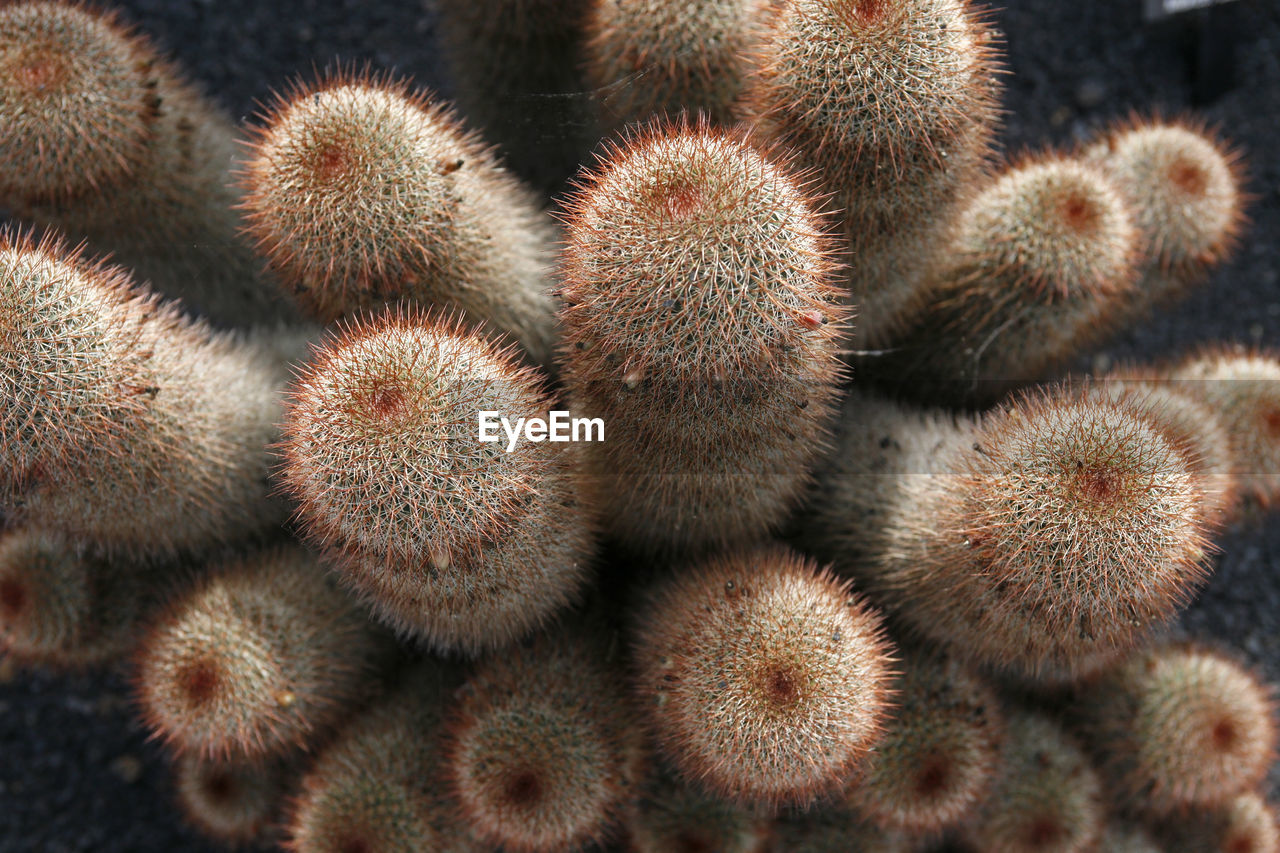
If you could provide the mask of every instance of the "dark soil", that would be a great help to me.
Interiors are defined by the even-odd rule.
[[[1178,307],[1124,333],[1094,363],[1163,356],[1211,340],[1280,346],[1280,5],[1269,0],[1234,3],[1157,26],[1143,23],[1140,0],[1080,3],[1051,0],[1014,0],[993,18],[1007,39],[1009,69],[1005,139],[1009,152],[1072,143],[1094,128],[1132,113],[1201,116],[1242,148],[1249,164],[1252,226],[1234,260],[1219,269],[1208,284]],[[163,755],[131,718],[128,682],[121,674],[54,676],[0,669],[0,851],[195,851],[213,849],[181,824],[173,805]],[[238,118],[249,117],[275,87],[339,60],[413,75],[421,83],[449,92],[436,51],[429,2],[361,2],[357,0],[288,0],[284,2],[133,0],[122,4],[129,16],[166,48]],[[1183,621],[1194,633],[1231,645],[1280,684],[1280,527],[1264,516],[1225,534],[1216,575]]]

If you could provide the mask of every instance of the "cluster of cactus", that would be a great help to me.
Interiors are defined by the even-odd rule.
[[[438,9],[468,115],[390,75],[340,70],[294,84],[264,107],[233,157],[234,127],[116,15],[65,0],[0,3],[0,204],[14,213],[0,250],[0,649],[22,665],[69,669],[128,659],[141,718],[174,755],[174,791],[192,825],[226,842],[279,842],[292,851],[574,850],[609,844],[639,851],[923,851],[945,842],[976,851],[1277,851],[1280,837],[1262,786],[1277,738],[1270,689],[1227,652],[1161,635],[1206,579],[1218,533],[1257,518],[1280,493],[1280,357],[1221,345],[1172,364],[1127,365],[1090,379],[1044,385],[1104,335],[1191,288],[1234,247],[1243,219],[1241,169],[1229,147],[1193,123],[1131,120],[1081,148],[998,162],[999,61],[995,35],[969,0],[446,1]],[[548,161],[586,162],[602,133],[613,133],[569,193],[546,204],[503,164],[537,165],[539,121],[512,115],[517,86],[593,93]],[[480,440],[484,412],[531,424],[561,408],[604,423],[604,441]]]

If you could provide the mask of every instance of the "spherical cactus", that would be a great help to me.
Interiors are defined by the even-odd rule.
[[[20,217],[62,230],[75,240],[87,239],[95,251],[108,251],[162,291],[177,296],[222,324],[238,325],[296,316],[264,278],[249,246],[238,239],[239,218],[231,208],[234,198],[227,181],[234,148],[235,127],[144,40],[112,15],[75,1],[6,2],[0,13],[0,156],[7,165],[0,182],[0,203]]]
[[[0,131],[0,153],[7,165],[0,179],[0,195],[7,203],[73,199],[124,181],[146,158],[148,141],[157,108],[152,78],[157,57],[152,47],[110,12],[94,12],[80,4],[44,2],[8,3],[0,13],[0,112],[6,118]]]
[[[1122,308],[1136,278],[1140,235],[1126,200],[1102,171],[1075,159],[1050,154],[1012,165],[966,204],[944,249],[924,280],[925,307],[899,342],[899,350],[877,371],[911,378],[910,393],[926,399],[968,403],[992,402],[1010,388],[1043,378],[1125,319]]]
[[[593,459],[610,482],[604,509],[609,531],[629,545],[656,551],[705,548],[762,537],[782,522],[805,482],[809,466],[823,442],[840,374],[837,347],[847,312],[839,306],[830,251],[804,189],[784,169],[722,132],[699,127],[655,125],[614,149],[567,205],[568,238],[563,263],[564,380],[582,409],[606,422],[609,436]]]
[[[1105,810],[1100,779],[1081,749],[1055,721],[1031,712],[1010,713],[1007,739],[1004,751],[1005,769],[982,808],[964,828],[961,835],[974,850],[1013,853],[1086,853],[1096,850],[1104,828]]]
[[[446,704],[459,679],[455,672],[425,661],[405,671],[396,690],[351,721],[333,742],[324,748],[302,782],[300,795],[293,801],[287,821],[288,849],[294,853],[410,853],[427,850],[449,853],[480,853],[486,848],[474,839],[463,824],[443,778],[442,732]]]
[[[914,835],[934,835],[958,823],[982,803],[1001,768],[1003,716],[993,689],[957,661],[918,654],[909,655],[902,665],[903,674],[897,685],[895,708],[885,727],[885,734],[870,757],[866,771],[851,786],[847,800],[854,810],[881,827]]]
[[[262,118],[241,175],[250,234],[299,301],[322,322],[354,316],[389,302],[452,306],[518,340],[538,363],[549,359],[554,332],[547,274],[551,258],[552,223],[538,209],[531,195],[500,167],[491,150],[441,103],[425,93],[412,93],[407,83],[374,76],[338,72],[280,95]]]
[[[1227,853],[1277,853],[1280,849],[1280,830],[1275,809],[1257,792],[1246,792],[1217,807],[1196,810],[1162,822],[1160,826],[1160,837],[1168,853],[1195,853],[1211,850]]]
[[[44,527],[119,559],[195,551],[260,533],[285,520],[284,506],[270,496],[267,478],[271,460],[267,447],[276,437],[286,367],[259,346],[184,320],[119,271],[92,264],[52,240],[35,244],[22,236],[0,236],[0,284],[4,299],[0,360],[11,395],[0,411],[0,430],[15,438],[0,451],[11,473],[0,477],[0,507],[20,522]]]
[[[842,232],[853,248],[848,281],[853,304],[859,306],[859,340],[875,347],[889,339],[918,305],[917,280],[927,259],[935,255],[957,199],[982,170],[996,125],[998,87],[992,32],[969,0],[787,0],[772,14],[754,51],[744,99],[744,113],[764,136],[798,151],[801,164],[814,167],[841,214]]]
[[[150,630],[136,654],[138,700],[148,727],[180,753],[193,752],[207,759],[256,759],[307,746],[365,700],[373,675],[387,654],[387,640],[368,625],[366,617],[332,584],[313,557],[293,547],[264,552],[225,566],[174,598]]]
[[[637,618],[634,658],[636,692],[658,744],[680,772],[720,796],[745,803],[805,804],[839,787],[866,764],[869,752],[881,737],[891,696],[891,662],[878,615],[844,584],[799,555],[777,547],[709,558],[657,586]]]
[[[597,0],[592,3],[584,23],[587,79],[596,87],[605,116],[620,124],[683,110],[705,114],[718,125],[734,121],[733,104],[741,94],[747,53],[767,8],[763,0],[700,0],[684,3],[649,0]]]
[[[346,581],[394,628],[441,648],[472,653],[500,646],[527,633],[580,594],[588,576],[593,526],[588,486],[579,467],[579,444],[519,440],[513,448],[495,425],[496,441],[481,442],[479,419],[494,412],[514,423],[521,418],[547,418],[555,403],[542,391],[537,373],[514,362],[512,353],[456,321],[409,312],[352,326],[322,349],[296,382],[285,424],[283,486],[299,502],[299,518],[307,536],[327,550]]]
[[[615,832],[624,807],[637,794],[640,750],[634,740],[634,721],[609,668],[603,643],[564,629],[511,652],[481,662],[459,693],[448,724],[447,773],[466,822],[477,837],[501,849],[528,853],[576,850],[607,839]]]
[[[1084,157],[1100,166],[1130,203],[1142,235],[1142,276],[1133,291],[1127,319],[1178,297],[1203,280],[1207,269],[1227,256],[1234,247],[1243,224],[1243,177],[1239,154],[1231,150],[1205,130],[1185,123],[1134,120],[1115,126],[1084,150]]]
[[[1082,729],[1116,798],[1133,810],[1159,815],[1184,811],[1190,806],[1216,806],[1257,785],[1272,762],[1276,735],[1272,701],[1267,688],[1234,661],[1205,649],[1167,645],[1132,657],[1082,693],[1076,706]]]
[[[1218,413],[1229,433],[1241,492],[1264,507],[1270,506],[1280,495],[1280,381],[1280,357],[1271,352],[1246,350],[1238,347],[1208,347],[1187,357],[1164,372],[1172,390],[1202,402]]]
[[[706,853],[713,850],[722,853],[765,853],[773,848],[772,820],[753,809],[712,796],[668,773],[659,771],[651,774],[629,814],[626,824],[628,849],[637,853]]]
[[[248,763],[209,761],[195,753],[186,753],[176,759],[173,771],[173,783],[179,806],[187,822],[207,836],[229,844],[261,843],[272,840],[291,775],[287,762]]]
[[[0,653],[21,664],[61,668],[99,665],[125,656],[138,638],[160,585],[142,567],[108,563],[46,532],[17,528],[0,533]]]
[[[1060,390],[1036,395],[989,416],[969,442],[950,446],[934,477],[916,477],[884,511],[886,520],[875,551],[850,569],[915,631],[964,658],[1029,676],[1068,678],[1082,675],[1112,654],[1134,648],[1150,627],[1171,618],[1204,576],[1207,551],[1205,504],[1186,448],[1150,421],[1143,409]]]

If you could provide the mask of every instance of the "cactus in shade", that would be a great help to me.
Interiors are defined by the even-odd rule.
[[[764,853],[773,849],[774,833],[772,820],[753,809],[715,797],[665,771],[657,770],[650,774],[627,818],[626,825],[627,848],[635,853],[706,853],[713,850],[722,853]]]
[[[144,567],[106,562],[46,532],[15,527],[0,534],[0,654],[22,664],[59,668],[76,668],[103,664],[126,654],[136,641],[161,585]]]
[[[292,802],[286,822],[287,848],[294,853],[350,853],[354,851],[383,851],[399,853],[422,850],[446,853],[479,853],[486,848],[470,836],[443,781],[443,727],[448,698],[460,680],[457,671],[425,660],[404,670],[395,689],[354,719],[331,743],[325,746],[301,782],[301,792]]]
[[[228,179],[235,142],[235,126],[144,39],[113,15],[77,2],[40,0],[0,5],[0,160],[7,164],[0,182],[0,204],[22,219],[61,230],[74,240],[86,239],[95,252],[108,252],[166,294],[176,295],[220,324],[237,326],[296,316],[259,271],[260,264],[237,234],[240,225]]]
[[[175,758],[172,776],[179,807],[185,819],[207,836],[231,844],[260,844],[275,839],[276,825],[289,787],[297,771],[286,759],[252,763],[211,761],[195,753],[187,753]]]
[[[1140,825],[1117,821],[1113,819],[1105,827],[1096,853],[1165,853],[1161,848],[1148,830]]]
[[[742,93],[747,52],[768,9],[765,0],[696,0],[682,3],[669,0],[593,0],[584,23],[586,72],[606,117],[619,125],[665,113],[673,115],[682,110],[702,113],[717,124],[731,124],[734,119],[733,105]]]
[[[1133,119],[1113,127],[1084,149],[1083,158],[1101,167],[1130,204],[1141,232],[1142,259],[1140,279],[1131,294],[1128,320],[1180,297],[1191,287],[1201,282],[1210,267],[1222,261],[1235,247],[1243,222],[1243,178],[1239,154],[1195,124]]]
[[[834,790],[866,766],[868,755],[881,738],[892,696],[890,647],[882,634],[879,614],[829,573],[799,555],[777,546],[715,557],[682,570],[653,589],[636,617],[634,648],[635,691],[657,743],[680,773],[721,797],[744,803],[805,805]]]
[[[815,810],[809,813],[779,820],[776,827],[777,849],[793,853],[847,853],[852,850],[861,853],[924,853],[932,848],[927,840],[901,832],[883,829],[861,819],[855,814],[846,810]]]
[[[595,111],[581,72],[583,19],[592,0],[437,0],[441,46],[450,64],[462,113],[504,151],[514,170],[546,193],[557,190],[585,158],[600,136],[594,120]]]
[[[957,201],[984,169],[996,123],[998,86],[992,33],[973,4],[965,0],[785,0],[769,18],[753,51],[742,113],[764,137],[798,150],[800,163],[814,168],[840,214],[841,232],[853,251],[847,283],[859,314],[859,341],[877,347],[889,339],[919,305],[918,280],[926,260],[935,255]]]
[[[848,462],[822,475],[829,494],[843,496],[850,504],[823,506],[808,527],[820,553],[848,569],[917,634],[944,645],[963,658],[1034,677],[1074,678],[1140,643],[1149,627],[1169,619],[1187,600],[1206,572],[1208,511],[1193,464],[1194,450],[1162,429],[1143,407],[1062,390],[1032,396],[986,417],[974,432],[930,442],[940,431],[937,419],[901,417],[902,434],[922,429],[920,438],[901,442],[918,453],[894,459],[899,482],[883,486],[878,529],[864,549],[843,560],[839,545],[856,537],[867,515],[857,488],[880,475],[857,461],[890,455],[878,431],[857,424],[840,434],[840,452]],[[893,408],[879,403],[879,420],[892,423]],[[936,458],[922,458],[918,451],[938,446]]]
[[[908,392],[922,399],[952,403],[991,403],[1011,388],[1046,377],[1077,352],[1117,326],[1136,277],[1140,234],[1126,200],[1103,172],[1076,159],[1051,154],[1013,164],[970,200],[921,285],[923,306],[890,357],[873,362],[870,369],[898,378],[909,377]]]
[[[1081,691],[1074,708],[1081,729],[1115,798],[1131,810],[1164,816],[1195,807],[1216,806],[1257,785],[1272,762],[1276,736],[1272,699],[1267,688],[1235,661],[1201,647],[1167,646],[1136,654]]]
[[[1089,853],[1095,850],[1103,832],[1106,813],[1099,778],[1081,747],[1053,719],[1028,711],[1009,712],[1007,738],[1003,752],[1004,768],[985,803],[960,832],[965,843],[976,851],[1000,851],[1006,853]]]
[[[507,453],[505,439],[485,444],[478,439],[478,413],[492,410],[509,419],[545,417],[554,406],[537,373],[516,363],[512,353],[456,320],[405,311],[351,326],[323,347],[295,383],[284,429],[282,482],[299,504],[298,517],[307,536],[327,551],[346,582],[368,601],[377,615],[401,633],[418,637],[435,647],[472,654],[509,643],[543,623],[556,610],[577,598],[586,582],[592,550],[591,489],[579,465],[579,444],[523,441]]]
[[[635,724],[616,668],[601,638],[588,631],[561,628],[506,654],[480,662],[458,694],[447,725],[447,775],[461,810],[475,837],[504,850],[549,853],[583,849],[614,836],[625,806],[634,798],[641,770]]]
[[[953,659],[915,653],[905,657],[895,693],[895,708],[885,727],[885,734],[870,757],[865,772],[854,781],[846,799],[852,810],[879,826],[917,836],[935,835],[957,824],[983,802],[1001,766],[1003,715],[995,692],[981,678]]]
[[[368,698],[374,675],[387,657],[387,639],[369,624],[364,614],[327,578],[316,560],[297,547],[283,547],[253,555],[223,566],[174,597],[149,630],[135,654],[137,695],[144,719],[153,732],[180,753],[194,753],[211,760],[255,760],[281,754],[312,743]]]
[[[501,167],[491,150],[442,103],[429,94],[412,92],[407,82],[365,73],[335,72],[279,95],[261,118],[241,174],[249,234],[300,303],[322,322],[350,318],[388,303],[450,305],[520,342],[537,363],[549,360],[554,334],[548,274],[552,256],[552,221],[539,211],[532,195]]]
[[[7,398],[0,414],[7,471],[0,475],[0,508],[19,522],[44,527],[119,559],[197,550],[262,532],[285,519],[284,507],[269,496],[267,445],[276,438],[284,365],[258,345],[186,320],[116,269],[92,263],[53,240],[35,241],[8,231],[0,237],[0,292],[4,299],[0,358]]]
[[[607,483],[604,514],[608,531],[629,545],[653,551],[696,550],[763,537],[782,522],[806,481],[808,468],[822,447],[840,373],[837,349],[847,312],[841,308],[831,278],[833,261],[804,187],[788,171],[724,132],[699,126],[655,124],[615,147],[567,204],[568,236],[563,266],[564,380],[579,408],[609,425],[607,443],[595,446],[594,464]]]
[[[1275,808],[1267,803],[1259,793],[1251,791],[1239,795],[1217,807],[1196,809],[1161,822],[1158,828],[1158,834],[1167,853],[1197,853],[1211,850],[1223,853],[1277,853],[1280,849],[1280,829]]]
[[[1265,507],[1270,506],[1280,495],[1280,380],[1280,357],[1269,351],[1250,350],[1240,347],[1205,347],[1158,373],[1160,377],[1169,379],[1171,389],[1212,408],[1220,417],[1228,432],[1237,466],[1239,488],[1243,495]]]

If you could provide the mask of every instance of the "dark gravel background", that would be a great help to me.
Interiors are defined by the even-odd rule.
[[[1095,358],[1100,360],[1163,356],[1209,340],[1280,346],[1280,2],[1246,0],[1158,25],[1144,24],[1139,0],[1014,0],[993,16],[1008,41],[1009,67],[1005,140],[1010,151],[1071,143],[1089,130],[1131,112],[1177,115],[1193,110],[1241,146],[1249,165],[1252,225],[1235,259],[1217,272],[1208,285],[1176,309],[1130,330]],[[0,663],[0,851],[199,851],[212,849],[180,824],[174,809],[163,756],[131,719],[128,680],[120,673],[62,676],[17,672]],[[119,4],[238,118],[249,117],[274,88],[339,58],[411,74],[421,83],[449,92],[433,42],[433,21],[428,0],[371,3],[352,0],[292,0],[288,2],[134,0]],[[1224,536],[1217,574],[1183,621],[1193,632],[1229,643],[1280,685],[1280,526],[1261,516]]]

